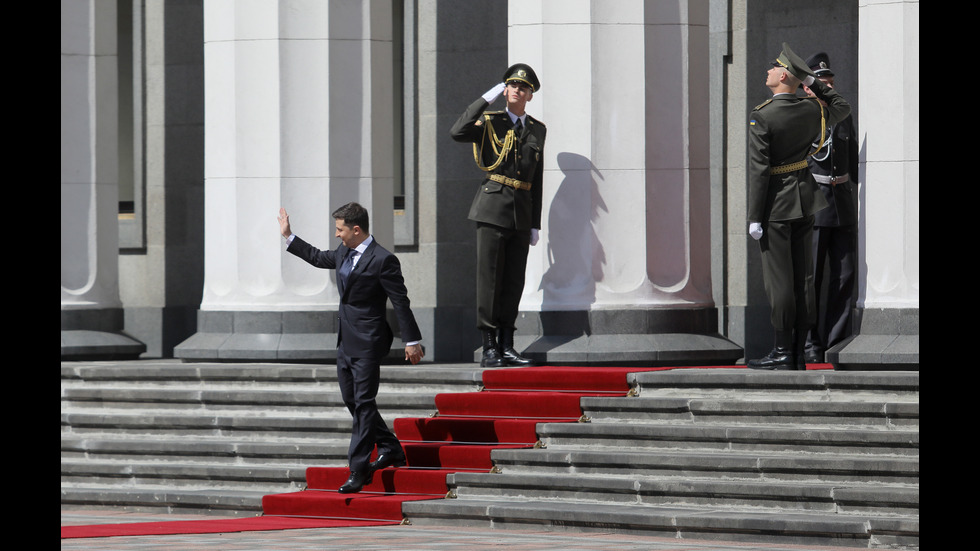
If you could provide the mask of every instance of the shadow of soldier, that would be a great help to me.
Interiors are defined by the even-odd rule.
[[[599,182],[603,176],[588,158],[574,153],[564,152],[558,154],[557,160],[564,177],[550,204],[548,223],[547,253],[548,267],[543,275],[538,289],[542,292],[542,309],[541,313],[542,335],[526,349],[539,356],[582,335],[590,335],[589,306],[595,302],[596,281],[602,281],[606,255],[594,229],[594,222],[608,210],[600,193]]]

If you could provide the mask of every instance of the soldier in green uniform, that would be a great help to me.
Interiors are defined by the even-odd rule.
[[[546,126],[526,113],[525,106],[541,86],[533,68],[521,63],[508,68],[500,82],[468,107],[451,128],[451,135],[455,141],[472,143],[475,162],[486,174],[473,200],[468,217],[477,223],[477,327],[482,333],[484,347],[480,366],[491,367],[531,365],[530,360],[519,355],[513,346],[515,324],[524,287],[525,271],[529,246],[536,244],[541,223],[543,162]],[[506,99],[506,109],[502,111],[485,111],[500,94]]]
[[[760,243],[765,290],[771,307],[771,321],[775,334],[773,350],[765,357],[748,361],[749,367],[759,369],[805,369],[803,349],[808,329],[813,325],[816,313],[813,284],[812,237],[814,213],[827,206],[827,201],[819,190],[807,164],[811,142],[822,143],[828,126],[843,120],[850,112],[850,106],[834,89],[821,82],[803,60],[784,43],[782,51],[767,74],[767,84],[774,97],[752,110],[749,123],[749,153],[748,212],[749,234]],[[816,97],[799,97],[796,92],[802,84],[807,85]]]

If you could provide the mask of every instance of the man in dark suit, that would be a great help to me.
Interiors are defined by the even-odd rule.
[[[806,343],[805,358],[808,363],[823,362],[826,350],[842,341],[849,335],[851,312],[854,304],[858,211],[857,187],[858,143],[852,115],[848,115],[844,120],[829,127],[824,143],[812,145],[821,149],[809,158],[810,169],[829,206],[815,213],[813,236],[815,302],[818,310],[815,325],[810,329]],[[833,89],[835,76],[830,67],[828,54],[821,52],[810,57],[806,62],[819,80]],[[828,272],[827,293],[821,298],[825,266]],[[813,95],[809,87],[804,87],[808,94]]]
[[[807,331],[813,324],[816,311],[813,286],[812,249],[813,214],[828,205],[810,172],[806,159],[815,138],[822,143],[826,126],[839,122],[850,113],[850,106],[838,93],[815,78],[812,70],[784,42],[782,51],[768,72],[766,83],[774,97],[752,110],[749,123],[748,210],[749,234],[760,243],[765,290],[771,306],[771,321],[775,333],[773,350],[765,357],[748,361],[749,367],[759,369],[805,369],[803,350]],[[815,98],[797,96],[796,92],[802,83],[814,90]]]
[[[350,203],[334,211],[336,237],[342,241],[337,249],[322,251],[307,243],[291,232],[288,213],[281,207],[278,218],[281,232],[287,241],[287,250],[315,267],[335,270],[340,294],[337,371],[342,397],[353,418],[352,435],[348,454],[350,477],[338,490],[342,493],[358,492],[371,481],[375,470],[406,464],[404,452],[398,440],[389,429],[378,411],[376,400],[380,379],[380,361],[389,353],[394,335],[386,319],[386,303],[390,300],[400,328],[402,341],[406,343],[405,359],[416,365],[424,353],[419,343],[421,335],[412,311],[397,257],[380,246],[369,233],[369,222],[367,210],[357,203]],[[376,445],[378,452],[377,461],[369,462]]]
[[[451,135],[455,141],[472,143],[476,164],[487,173],[472,202],[468,217],[477,223],[477,327],[484,339],[481,366],[490,367],[531,365],[531,361],[519,355],[513,345],[515,325],[525,281],[525,271],[529,246],[536,244],[541,223],[543,162],[546,126],[526,113],[525,108],[541,84],[531,66],[520,63],[509,67],[498,84],[469,106],[452,127]],[[507,104],[505,111],[484,112],[502,93]]]

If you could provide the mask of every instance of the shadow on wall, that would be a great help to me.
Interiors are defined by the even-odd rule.
[[[548,221],[547,260],[549,265],[542,277],[539,289],[543,292],[542,315],[542,328],[545,336],[567,336],[568,340],[591,333],[587,306],[595,302],[596,281],[602,281],[604,273],[605,253],[592,225],[601,214],[609,212],[600,193],[599,185],[602,175],[589,158],[574,153],[562,152],[556,158],[564,177],[550,205]]]

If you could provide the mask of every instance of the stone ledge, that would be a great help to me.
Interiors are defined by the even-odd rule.
[[[731,365],[743,356],[743,349],[721,336],[685,333],[654,333],[650,334],[610,334],[539,336],[515,336],[515,347],[523,355],[540,364],[553,365],[634,366]],[[474,353],[474,361],[480,361],[482,349],[476,349]]]
[[[854,325],[857,329],[855,335],[827,350],[826,359],[841,370],[894,371],[919,371],[919,308],[857,308],[855,312]]]
[[[198,332],[174,347],[174,358],[190,362],[260,362],[335,363],[337,358],[337,311],[288,311],[278,312],[234,311],[203,311],[198,311]],[[396,336],[390,353],[382,362],[388,364],[404,364],[404,346]],[[389,318],[390,323],[397,334],[396,324]]]
[[[832,348],[826,354],[827,360],[834,364],[836,369],[845,370],[890,371],[919,371],[919,335],[872,335],[859,334]]]
[[[88,330],[61,330],[61,359],[65,361],[88,360],[123,360],[138,359],[141,354],[146,351],[146,345],[122,332],[111,332]]]

